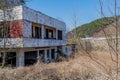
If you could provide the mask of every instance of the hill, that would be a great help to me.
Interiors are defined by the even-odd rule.
[[[73,34],[77,33],[77,37],[79,37],[83,38],[87,36],[93,36],[95,33],[100,31],[105,28],[109,25],[113,23],[114,23],[114,18],[112,17],[107,17],[99,19],[98,19],[89,23],[79,26],[71,31],[69,32],[68,33],[67,37],[70,38],[74,37],[73,36]]]

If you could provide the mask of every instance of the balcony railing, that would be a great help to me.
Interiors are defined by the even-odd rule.
[[[6,47],[9,48],[18,48],[31,47],[44,47],[55,46],[59,46],[66,45],[66,40],[62,40],[50,39],[41,39],[27,38],[9,38],[8,40],[7,38]],[[2,39],[0,42],[0,48],[3,48],[4,44],[4,40]]]
[[[59,45],[63,46],[61,45],[66,45],[66,40],[62,40],[50,39],[38,39],[28,38],[24,38],[23,41],[24,47],[41,47],[54,46],[61,46]]]

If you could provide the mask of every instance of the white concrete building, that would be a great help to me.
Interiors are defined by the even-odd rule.
[[[64,22],[58,20],[46,15],[42,13],[29,8],[24,6],[15,6],[13,10],[15,18],[14,16],[14,18],[11,22],[9,31],[10,35],[8,39],[7,37],[6,47],[8,54],[16,56],[15,58],[11,60],[11,63],[17,63],[14,65],[19,66],[24,66],[32,63],[37,62],[38,59],[42,59],[45,63],[55,61],[57,58],[58,53],[59,49],[62,53],[65,53],[65,49],[64,51],[63,49],[66,44],[66,26]],[[4,44],[4,39],[2,39],[3,35],[2,36],[2,31],[0,29],[0,47],[1,55],[3,50]],[[1,18],[0,22],[2,19],[2,17],[0,17]],[[2,26],[1,24],[0,26]]]

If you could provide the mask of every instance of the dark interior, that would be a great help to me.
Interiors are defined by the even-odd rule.
[[[6,61],[5,66],[16,67],[16,52],[7,52],[6,55],[7,53],[6,57]],[[3,54],[4,53],[0,53],[0,66],[2,66]]]
[[[53,56],[51,56],[53,60],[55,57],[55,49],[52,49],[51,54]]]
[[[30,52],[25,52],[25,66],[29,66],[35,64],[37,61],[37,51],[28,51]]]

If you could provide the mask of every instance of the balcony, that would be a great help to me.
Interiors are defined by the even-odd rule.
[[[44,47],[57,46],[61,46],[66,45],[66,40],[62,40],[48,39],[40,39],[26,38],[11,38],[7,39],[7,40],[5,48],[19,48],[32,47]],[[0,48],[4,48],[4,39],[1,39],[0,42]]]
[[[55,46],[61,46],[66,45],[66,40],[62,40],[48,39],[38,39],[28,38],[24,38],[23,41],[23,45],[24,43],[23,47],[42,47]]]

